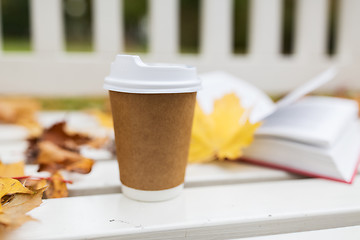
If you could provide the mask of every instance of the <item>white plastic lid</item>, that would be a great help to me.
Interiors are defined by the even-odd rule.
[[[110,75],[105,78],[104,84],[104,88],[108,90],[120,92],[137,93],[149,94],[154,93],[173,93],[196,92],[201,88],[201,82],[197,75],[195,67],[185,65],[165,64],[147,64],[142,61],[139,56],[131,55],[117,55],[115,60],[111,65]]]

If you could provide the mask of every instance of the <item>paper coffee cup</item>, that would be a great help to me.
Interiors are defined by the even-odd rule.
[[[175,197],[182,191],[187,160],[196,95],[196,91],[200,88],[200,81],[197,77],[195,68],[183,65],[155,64],[144,64],[138,56],[118,55],[112,64],[110,74],[105,80],[104,88],[109,90],[114,123],[116,147],[123,193],[130,198],[143,201],[161,201]]]

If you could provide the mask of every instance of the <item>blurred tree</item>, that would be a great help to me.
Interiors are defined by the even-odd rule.
[[[200,0],[180,0],[180,53],[199,53],[200,31],[200,4],[201,4]]]
[[[295,29],[296,7],[296,1],[294,0],[283,0],[282,9],[282,34],[281,41],[282,39],[281,46],[281,53],[286,55],[291,54],[293,53],[294,49],[294,41]]]
[[[65,31],[65,45],[67,51],[93,51],[92,25],[92,5],[90,0],[63,0],[64,29]]]
[[[125,51],[130,52],[147,52],[148,42],[148,0],[124,0],[124,16],[125,38]]]
[[[6,51],[27,51],[31,50],[30,0],[0,0],[1,6],[1,17],[3,37],[3,49]],[[93,51],[92,14],[92,0],[62,0],[63,8],[65,39],[66,50],[71,51]],[[124,7],[125,51],[130,52],[146,52],[148,45],[148,10],[149,0],[123,0]],[[179,30],[180,53],[199,53],[201,25],[200,18],[201,0],[179,0],[180,7],[179,12],[180,23]],[[248,52],[249,42],[251,0],[233,0],[233,52],[243,54]],[[296,6],[297,0],[282,0],[282,12],[281,53],[286,54],[292,54],[295,46]],[[329,0],[327,39],[327,47],[326,51],[330,56],[336,53],[336,44],[338,25],[339,0]]]
[[[250,5],[249,0],[234,0],[233,3],[233,52],[236,53],[240,54],[244,54],[248,52],[249,30],[249,17]]]
[[[1,0],[1,20],[2,24],[3,46],[4,51],[27,51],[31,50],[30,33],[30,21],[29,0]]]
[[[329,55],[333,55],[335,54],[337,49],[336,49],[338,25],[338,18],[339,0],[329,0],[329,7],[328,11],[329,15],[328,18],[327,41],[327,54]]]

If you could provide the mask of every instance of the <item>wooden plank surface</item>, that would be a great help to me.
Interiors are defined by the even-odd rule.
[[[171,59],[176,58],[178,50],[178,42],[179,34],[177,30],[179,23],[179,14],[178,8],[179,4],[178,0],[153,0],[148,2],[150,6],[149,17],[149,33],[149,46],[150,54],[159,59],[163,59],[165,62]]]
[[[233,1],[229,0],[208,0],[202,2],[201,13],[201,35],[200,39],[201,43],[200,46],[202,57],[207,61],[211,62],[215,56],[219,59],[225,59],[230,57],[232,52],[232,36],[233,36],[231,24],[232,18],[232,7]]]
[[[119,52],[123,51],[123,27],[121,15],[122,5],[122,1],[118,0],[109,0],[105,1],[95,0],[92,2],[93,6],[93,12],[94,16],[93,21],[93,35],[95,46],[95,50],[98,54],[102,54],[107,56],[111,55],[115,55]],[[110,61],[113,59],[109,59]]]
[[[266,235],[276,238],[280,233],[287,237],[286,233],[301,234],[288,236],[306,236],[306,231],[360,225],[360,183],[358,179],[351,185],[318,179],[303,178],[281,171],[260,167],[239,162],[218,162],[203,164],[190,164],[187,169],[185,189],[180,197],[166,202],[146,203],[129,200],[121,194],[118,169],[116,160],[96,161],[91,173],[87,175],[66,172],[65,177],[75,183],[69,186],[71,198],[45,200],[41,207],[34,209],[31,214],[37,221],[27,223],[11,235],[11,239],[146,239],[172,239],[183,238],[196,239],[252,237]],[[0,145],[0,155],[5,153],[13,157],[21,153],[26,146],[26,141],[2,141]],[[94,127],[98,127],[97,123],[80,114],[73,118],[66,115],[72,128],[80,127],[85,131]],[[64,113],[52,113],[41,118],[44,126],[60,118],[64,118]],[[36,166],[26,166],[26,174],[35,175],[48,173],[36,173]],[[326,232],[316,231],[314,236],[326,236]]]
[[[275,61],[280,54],[280,50],[281,10],[281,0],[256,0],[251,2],[251,22],[250,41],[250,49],[251,57],[255,58],[258,62]]]
[[[300,176],[291,174],[284,171],[276,170],[257,166],[245,163],[235,162],[213,162],[215,163],[199,164],[188,164],[185,182],[185,188],[190,188],[204,186],[211,186],[232,184],[287,180],[292,179],[300,179]],[[117,193],[121,193],[121,184],[119,178],[119,174],[117,162],[114,159],[109,161],[96,162],[92,170],[89,174],[83,174],[63,172],[65,179],[73,181],[73,184],[68,185],[70,196],[79,196],[100,194]],[[40,174],[36,172],[37,166],[31,165],[26,167],[26,175],[36,176]],[[39,173],[43,176],[45,173]]]
[[[299,178],[299,176],[282,171],[265,168],[239,162],[216,162],[204,164],[189,164],[186,176],[185,187],[211,186],[225,184],[232,184],[252,182],[286,180]],[[85,175],[74,173],[63,173],[65,178],[75,183],[69,185],[69,192],[70,196],[77,196],[114,193],[120,193],[120,186],[118,166],[116,160],[111,159],[111,154],[104,150],[84,150],[87,157],[95,159],[96,161],[91,172]],[[39,112],[38,119],[41,125],[45,127],[49,127],[56,122],[66,120],[69,130],[91,133],[95,135],[111,135],[113,131],[101,127],[94,117],[84,112],[74,112],[53,111],[49,112]],[[19,161],[25,159],[24,152],[28,144],[23,139],[27,137],[19,130],[21,134],[13,135],[15,128],[1,133],[3,141],[0,141],[0,159],[6,163]],[[26,175],[37,176],[37,166],[30,165],[26,167]],[[4,141],[7,139],[13,139],[10,141]],[[44,173],[39,174],[44,176]]]
[[[73,131],[85,133],[92,135],[99,136],[113,136],[113,130],[108,128],[102,127],[94,116],[85,112],[79,111],[42,111],[37,114],[37,119],[40,125],[45,128],[49,127],[55,123],[62,121],[66,121],[68,130]],[[0,145],[20,141],[25,141],[29,134],[26,128],[19,125],[11,124],[6,124],[0,123]]]
[[[350,227],[336,228],[312,231],[300,232],[284,234],[280,234],[268,236],[253,237],[247,238],[241,238],[241,240],[290,240],[288,239],[295,240],[318,240],[322,239],[331,240],[337,240],[341,239],[352,240],[358,240],[360,236],[360,226],[352,226]]]
[[[308,63],[311,62],[320,61],[325,59],[326,43],[327,18],[328,1],[324,0],[313,1],[311,0],[303,0],[298,2],[297,21],[295,38],[296,36],[295,45],[297,56]]]
[[[62,4],[61,0],[34,0],[29,2],[31,11],[30,15],[31,23],[31,34],[32,46],[36,54],[41,54],[45,55],[51,59],[58,56],[63,50],[64,42],[63,44],[64,35],[63,31],[64,27],[63,20]]]
[[[185,187],[211,186],[232,184],[262,182],[269,181],[279,181],[293,179],[298,179],[303,177],[278,170],[261,167],[240,162],[229,162],[217,162],[202,164],[189,164],[187,170],[185,183]],[[74,173],[64,173],[65,178],[74,182],[74,184],[69,185],[69,192],[70,196],[79,196],[100,194],[117,193],[121,192],[120,187],[119,174],[116,160],[109,160],[111,156],[109,152],[105,151],[97,151],[87,150],[87,156],[97,160],[93,167],[93,169],[90,173],[85,175]],[[77,112],[43,112],[38,115],[42,126],[49,126],[56,121],[67,120],[69,127],[73,129],[88,132],[92,129],[99,128],[100,131],[105,130],[98,127],[100,126],[93,117],[85,113]],[[23,141],[1,141],[0,146],[0,158],[5,162],[11,162],[23,160],[24,156],[23,151],[27,148],[27,143]],[[26,166],[26,175],[30,175],[34,176],[38,175],[36,166]]]
[[[30,215],[39,220],[27,223],[13,233],[12,239],[136,239],[168,239],[187,238],[191,239],[228,238],[235,238],[314,230],[338,227],[354,226],[360,224],[360,181],[350,185],[318,179],[306,179],[272,182],[193,188],[186,188],[180,197],[165,202],[147,203],[130,200],[120,194],[114,194],[47,200],[40,207],[33,210]]]

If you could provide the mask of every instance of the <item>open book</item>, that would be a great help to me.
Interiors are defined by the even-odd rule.
[[[234,92],[239,98],[243,106],[251,110],[249,118],[251,122],[263,121],[262,126],[256,131],[254,141],[250,146],[244,150],[244,160],[262,165],[281,169],[309,176],[318,177],[349,183],[353,181],[359,161],[360,153],[360,125],[358,119],[358,106],[355,101],[331,97],[303,97],[308,93],[329,81],[335,76],[335,69],[329,69],[290,93],[282,99],[275,103],[263,92],[249,83],[223,72],[212,72],[201,75],[203,82],[203,90],[198,93],[198,103],[207,114],[212,111],[214,100],[220,98],[225,94]]]

